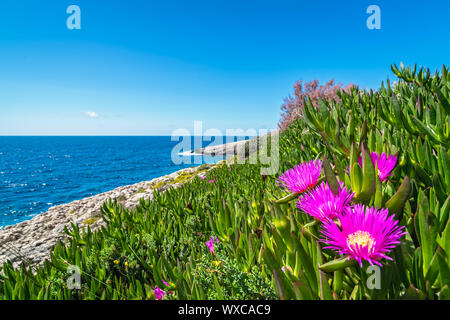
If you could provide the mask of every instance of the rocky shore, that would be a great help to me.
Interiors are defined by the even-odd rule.
[[[0,230],[0,265],[9,260],[17,267],[24,263],[33,266],[41,263],[50,256],[51,249],[59,240],[63,241],[66,237],[64,227],[70,228],[72,223],[82,228],[90,227],[93,231],[104,225],[100,212],[100,208],[107,199],[115,199],[126,208],[131,208],[137,205],[140,199],[152,199],[154,190],[164,191],[172,187],[176,188],[197,176],[205,176],[208,171],[214,168],[218,164],[212,165],[205,165],[180,170],[168,175],[126,186],[122,186],[113,190],[69,203],[51,207],[47,212],[40,214],[29,220],[11,226],[7,226]]]
[[[69,203],[51,207],[47,212],[40,214],[29,220],[0,229],[0,265],[9,260],[17,267],[23,263],[33,266],[41,263],[50,256],[51,250],[57,242],[66,238],[64,227],[70,228],[72,223],[82,228],[90,227],[92,231],[98,229],[104,224],[100,212],[100,208],[107,199],[116,200],[128,209],[136,206],[141,198],[145,200],[152,199],[154,190],[164,191],[171,187],[175,188],[189,181],[196,176],[205,176],[207,172],[219,164],[205,165],[183,169],[168,175],[126,186],[119,187],[113,190]],[[212,156],[223,156],[228,163],[235,163],[234,155],[241,155],[245,157],[252,153],[257,151],[257,144],[251,143],[254,139],[260,139],[267,136],[262,136],[247,140],[239,141],[226,144],[198,149],[191,152],[193,154],[200,154]],[[277,130],[269,134],[278,134]],[[244,153],[241,148],[245,148]]]
[[[198,149],[191,151],[191,154],[199,154],[215,156],[229,156],[238,155],[241,150],[242,153],[242,148],[247,148],[247,150],[244,150],[243,154],[248,153],[252,153],[257,151],[257,140],[267,139],[268,135],[276,135],[279,133],[279,129],[269,133],[269,134],[249,139],[226,143],[221,145],[214,146],[210,146],[203,148]],[[245,146],[248,145],[248,147]]]
[[[243,141],[238,141],[224,144],[215,146],[210,146],[203,148],[197,149],[190,152],[193,154],[200,154],[207,155],[220,156],[224,155],[224,156],[237,154],[239,149],[245,145],[245,143],[249,140],[241,140]]]

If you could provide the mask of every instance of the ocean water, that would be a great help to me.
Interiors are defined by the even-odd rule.
[[[49,207],[73,201],[111,190],[117,187],[136,183],[174,172],[180,169],[196,165],[193,160],[204,163],[202,157],[182,156],[185,162],[191,159],[191,163],[175,164],[171,158],[172,148],[180,142],[171,140],[170,136],[122,137],[10,137],[0,136],[0,228],[29,219],[38,214],[47,211]],[[205,142],[204,147],[212,142]]]

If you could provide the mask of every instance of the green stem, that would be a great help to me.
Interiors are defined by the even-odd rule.
[[[294,199],[299,197],[300,193],[292,193],[280,199],[273,201],[277,204],[283,204],[289,202]]]
[[[346,268],[352,266],[356,264],[356,260],[352,259],[347,259],[347,257],[343,257],[326,263],[318,267],[323,271],[326,272],[332,272]]]

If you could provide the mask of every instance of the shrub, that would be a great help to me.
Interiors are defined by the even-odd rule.
[[[319,81],[317,80],[310,81],[303,84],[303,80],[298,81],[294,86],[294,96],[289,96],[285,99],[281,108],[282,114],[278,125],[281,131],[285,130],[298,118],[302,117],[302,112],[304,104],[304,99],[308,98],[312,100],[313,105],[317,107],[320,100],[325,99],[330,102],[333,100],[338,100],[337,91],[342,90],[348,91],[353,85],[348,85],[342,88],[342,84],[336,84],[333,79],[329,81],[324,85],[319,85]]]

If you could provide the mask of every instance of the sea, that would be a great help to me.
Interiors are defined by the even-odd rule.
[[[178,150],[182,140],[174,141],[168,136],[66,136],[62,137],[48,136],[0,136],[0,229],[7,225],[12,225],[31,218],[40,213],[46,212],[51,206],[67,203],[127,185],[149,180],[185,168],[203,164],[217,162],[218,158],[205,159],[200,155],[189,155],[187,148]],[[194,137],[183,137],[190,140],[185,146],[193,145]],[[209,145],[211,141],[204,140],[202,147]]]

